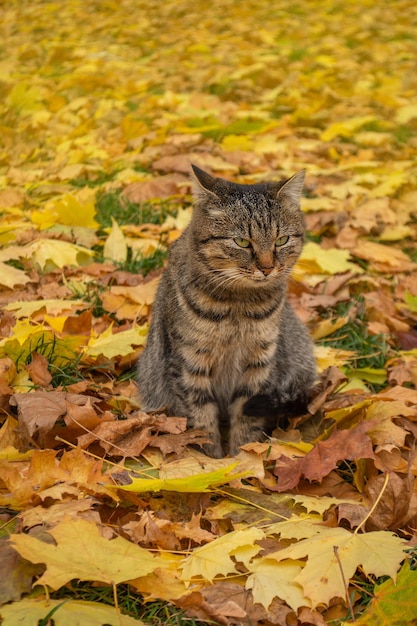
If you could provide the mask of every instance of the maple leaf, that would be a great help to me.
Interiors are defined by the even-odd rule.
[[[216,539],[209,544],[196,548],[191,555],[186,558],[182,566],[181,579],[190,583],[193,577],[202,577],[211,582],[218,575],[224,575],[236,573],[236,563],[231,557],[236,555],[237,559],[241,558],[249,559],[260,551],[261,546],[253,546],[254,542],[263,538],[264,534],[261,529],[253,528],[249,529],[234,531]]]
[[[105,331],[98,336],[90,338],[87,345],[84,350],[85,355],[91,357],[95,357],[103,355],[109,359],[119,356],[126,356],[134,351],[133,346],[138,346],[142,345],[146,342],[147,326],[138,326],[118,333],[114,333],[111,324]]]
[[[184,477],[168,478],[133,478],[128,485],[119,485],[119,488],[124,490],[138,493],[151,491],[152,492],[166,491],[191,492],[199,493],[208,491],[212,488],[229,482],[235,479],[247,476],[249,472],[231,473],[238,463],[229,463],[228,466],[207,472],[201,471],[193,475],[189,475],[189,471]]]
[[[311,600],[305,597],[302,586],[294,581],[300,573],[302,569],[301,564],[296,561],[287,560],[279,563],[272,559],[265,558],[255,560],[250,567],[250,573],[247,579],[246,588],[252,590],[254,602],[260,602],[267,610],[276,596],[283,600],[295,611],[304,606],[311,606]]]
[[[283,457],[277,460],[274,472],[279,481],[276,490],[283,491],[296,487],[302,475],[308,480],[320,480],[336,468],[339,460],[346,459],[375,458],[370,438],[367,434],[372,427],[373,423],[365,422],[352,429],[340,430],[335,430],[327,440],[319,443],[304,457],[293,460]]]
[[[90,228],[96,228],[98,225],[94,218],[96,211],[94,204],[90,198],[83,202],[83,199],[70,194],[66,194],[48,203],[42,211],[32,211],[31,218],[32,222],[38,225],[43,229],[49,228],[57,223],[70,226],[76,226]]]
[[[325,250],[319,245],[313,242],[307,242],[304,247],[299,260],[294,269],[295,274],[307,272],[314,273],[334,274],[340,272],[352,271],[355,273],[363,273],[362,269],[348,260],[350,256],[349,251],[334,248]]]
[[[31,362],[26,368],[32,381],[36,384],[46,388],[50,383],[53,378],[48,369],[48,360],[42,355],[36,352],[33,352]]]
[[[0,538],[0,558],[3,572],[13,572],[13,575],[3,575],[0,579],[0,605],[14,600],[19,600],[23,594],[31,591],[33,576],[39,572],[39,567],[29,563],[17,554],[6,537]],[[0,609],[0,617],[2,613],[2,609]]]
[[[350,580],[359,565],[363,567],[366,575],[373,574],[377,576],[388,575],[395,581],[397,571],[400,564],[404,559],[405,542],[392,533],[380,531],[363,534],[353,534],[342,528],[332,528],[322,527],[321,532],[276,552],[268,554],[267,560],[274,559],[281,562],[287,559],[295,560],[308,557],[306,565],[292,580],[301,586],[306,597],[316,606],[322,603],[327,605],[333,597],[346,597],[346,590],[344,580]]]
[[[6,264],[7,263],[0,262],[0,285],[12,289],[18,285],[24,285],[32,281],[23,270],[18,269]]]
[[[417,580],[417,571],[410,569],[410,563],[406,562],[398,573],[396,580],[389,579],[375,586],[372,599],[366,610],[356,622],[358,626],[391,626],[396,623],[399,624],[412,626],[415,622],[415,617],[417,613],[417,601],[415,591]]]
[[[56,315],[64,313],[70,313],[86,306],[83,301],[78,299],[74,300],[56,299],[41,299],[43,300],[20,302],[9,302],[6,307],[6,310],[13,312],[16,318],[26,317],[30,317],[44,309],[49,315]],[[23,321],[22,323],[29,327],[29,321]]]
[[[112,227],[104,245],[103,254],[104,258],[110,259],[117,262],[122,262],[126,260],[128,249],[126,239],[118,223],[112,217]]]
[[[29,535],[14,534],[10,538],[13,546],[21,556],[33,563],[42,563],[46,564],[46,570],[36,584],[49,586],[53,589],[57,589],[74,579],[96,581],[109,584],[116,584],[149,574],[159,567],[164,567],[164,560],[133,544],[122,537],[118,537],[110,541],[102,536],[96,524],[82,520],[67,520],[60,523],[49,531],[57,545],[49,544]]]
[[[54,626],[86,626],[101,626],[105,624],[109,626],[144,626],[144,622],[125,615],[120,615],[119,610],[101,603],[67,599],[51,600],[25,598],[19,602],[15,602],[1,608],[2,626],[12,626],[17,623],[23,626],[31,626],[47,619],[53,619]]]
[[[78,266],[89,263],[94,253],[88,249],[72,243],[53,239],[40,239],[24,246],[12,246],[3,250],[0,254],[0,260],[4,260],[24,258],[30,259],[43,271],[51,271],[57,268],[62,268],[68,265]]]

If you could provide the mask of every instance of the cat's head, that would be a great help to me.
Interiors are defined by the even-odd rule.
[[[248,288],[269,284],[287,275],[299,256],[302,248],[305,230],[304,218],[300,208],[300,199],[304,182],[305,170],[300,171],[288,180],[247,185],[238,184],[219,178],[215,178],[193,164],[195,207],[190,229],[200,259],[213,275],[213,281],[217,281],[226,288]]]

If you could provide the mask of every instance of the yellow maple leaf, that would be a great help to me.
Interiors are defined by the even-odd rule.
[[[25,598],[19,601],[6,605],[1,608],[2,618],[2,626],[12,626],[17,623],[23,626],[30,626],[44,621],[47,615],[53,615],[53,623],[57,626],[66,626],[70,624],[82,624],[90,626],[101,626],[105,624],[109,626],[145,626],[143,622],[126,615],[121,615],[119,610],[114,607],[108,606],[98,602],[94,602],[78,600],[60,600]]]
[[[225,137],[222,142],[221,145],[224,150],[229,151],[239,150],[244,151],[248,151],[252,150],[253,146],[253,142],[252,138],[246,135],[242,135],[230,134]]]
[[[47,585],[56,590],[74,579],[96,581],[109,584],[116,584],[147,575],[159,567],[164,567],[165,563],[163,559],[121,537],[110,540],[103,538],[96,524],[81,519],[75,520],[63,520],[50,531],[57,545],[49,544],[29,535],[17,534],[10,536],[12,545],[21,556],[33,563],[45,563],[46,571],[36,582],[40,585]]]
[[[398,108],[395,118],[395,121],[399,124],[404,125],[402,124],[407,124],[413,119],[417,119],[417,104],[408,104],[410,105],[405,105]]]
[[[104,245],[103,254],[105,258],[117,262],[123,262],[126,260],[128,249],[126,239],[117,221],[112,218],[112,226]]]
[[[252,590],[254,603],[260,603],[267,611],[275,596],[283,600],[296,612],[300,607],[305,606],[311,607],[311,601],[304,596],[302,586],[292,581],[300,574],[302,568],[299,562],[289,560],[279,563],[266,557],[266,558],[256,560],[251,566],[249,575],[246,584],[246,588]]]
[[[12,330],[10,336],[5,338],[0,341],[0,346],[3,346],[13,339],[17,341],[21,347],[29,337],[30,338],[45,331],[43,324],[34,323],[27,319],[23,320],[18,320]]]
[[[32,280],[27,276],[25,272],[19,269],[13,267],[2,262],[0,262],[0,285],[12,289],[17,285],[24,285],[29,282]]]
[[[261,548],[261,546],[254,546],[254,542],[265,538],[264,532],[260,529],[254,527],[247,529],[234,531],[216,539],[208,544],[195,549],[191,555],[186,558],[183,564],[181,578],[185,581],[191,581],[193,577],[202,577],[211,582],[218,575],[237,574],[236,563],[231,557],[246,545],[256,549],[256,554]]]
[[[65,194],[52,201],[47,204],[46,208],[40,211],[33,211],[31,215],[31,219],[33,223],[38,225],[42,229],[46,229],[56,224],[72,226],[77,226],[89,228],[97,228],[98,224],[94,218],[96,211],[93,199],[87,195],[85,199],[71,194]]]
[[[314,607],[320,604],[328,604],[331,599],[337,597],[346,598],[346,588],[340,573],[342,568],[346,581],[350,579],[356,571],[357,567],[361,565],[366,575],[372,574],[376,576],[388,575],[395,580],[396,574],[400,564],[405,558],[405,542],[393,533],[384,531],[378,531],[361,534],[354,534],[343,528],[329,528],[323,526],[318,534],[284,548],[268,555],[268,559],[274,559],[281,562],[287,559],[291,561],[308,557],[307,563],[300,573],[292,580],[303,588],[304,594],[311,602]]]
[[[68,335],[62,338],[56,336],[54,332],[42,324],[35,323],[27,319],[22,320],[18,320],[12,330],[10,336],[5,338],[0,341],[0,356],[9,356],[15,363],[19,363],[19,368],[22,369],[28,358],[38,346],[41,346],[43,354],[48,358],[53,358],[54,366],[59,367],[65,366],[70,362],[74,361],[75,357],[87,340],[85,336],[73,335]],[[26,385],[25,372],[21,372],[23,379],[15,378],[13,382],[14,386],[18,384]]]
[[[146,237],[137,238],[127,237],[126,240],[127,245],[135,252],[139,252],[142,256],[152,256],[157,250],[164,249],[161,245],[159,241],[151,238],[144,238]]]
[[[320,273],[333,274],[351,271],[358,273],[363,273],[362,268],[348,260],[351,257],[349,251],[335,248],[324,249],[318,244],[314,242],[307,242],[304,247],[298,263],[299,273],[303,271],[309,262],[313,262],[319,269]],[[295,271],[298,271],[296,265]]]
[[[368,192],[369,197],[374,198],[384,198],[387,196],[391,195],[398,190],[401,186],[407,182],[409,175],[406,171],[390,171],[385,174],[382,182]]]
[[[208,472],[201,471],[191,476],[188,472],[185,476],[170,478],[171,477],[155,478],[133,478],[131,483],[126,485],[120,485],[119,488],[124,490],[138,493],[145,492],[173,491],[185,493],[197,493],[210,491],[210,488],[227,483],[237,478],[247,477],[248,473],[247,471],[231,474],[232,470],[236,467],[237,463],[229,464],[227,466]]]
[[[372,116],[366,115],[368,116],[362,116],[354,117],[330,124],[326,130],[322,132],[320,139],[323,141],[331,141],[338,136],[343,137],[350,137],[354,135],[359,128],[370,122],[374,122],[375,118]]]
[[[353,351],[344,350],[327,346],[320,346],[316,345],[314,349],[317,364],[319,371],[323,371],[333,365],[341,367],[355,357],[356,353]]]
[[[320,321],[312,333],[312,336],[315,341],[317,341],[330,335],[347,324],[349,321],[349,316],[345,316],[336,319],[330,318],[326,318]]]
[[[0,225],[0,244],[4,245],[16,239],[16,233],[20,231],[30,229],[30,223],[22,221],[14,220]],[[2,220],[5,221],[4,214],[2,216]]]
[[[133,346],[140,346],[145,344],[148,330],[148,326],[139,326],[117,333],[112,333],[112,326],[109,326],[103,333],[96,337],[92,336],[89,340],[87,345],[84,350],[85,355],[91,357],[96,357],[102,355],[110,359],[119,356],[126,356],[134,351]]]
[[[13,87],[7,98],[8,104],[18,112],[27,114],[41,108],[41,94],[38,88],[33,86],[27,86],[22,82],[18,82]]]
[[[54,315],[65,312],[70,313],[80,308],[86,306],[82,300],[70,300],[48,299],[43,300],[11,302],[4,308],[9,311],[13,311],[16,318],[26,317],[30,317],[45,308],[46,312],[49,314]]]
[[[62,268],[68,265],[85,265],[91,261],[91,257],[95,255],[93,251],[73,243],[52,239],[38,239],[24,246],[11,246],[1,251],[0,260],[4,260],[25,258],[30,259],[39,266],[42,271],[51,271],[57,268]]]

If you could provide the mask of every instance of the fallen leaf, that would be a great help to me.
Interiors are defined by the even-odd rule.
[[[298,542],[268,555],[268,560],[274,559],[280,563],[287,560],[291,561],[302,558],[308,557],[307,563],[298,575],[291,579],[294,584],[300,585],[306,598],[310,600],[313,606],[328,604],[331,599],[335,597],[346,598],[346,590],[344,582],[349,580],[354,574],[360,564],[366,575],[373,574],[377,576],[388,575],[395,581],[398,568],[405,555],[404,550],[405,542],[390,532],[372,532],[364,534],[353,534],[343,528],[329,528],[323,527],[323,532],[317,535]],[[341,567],[343,571],[343,579],[340,572]]]
[[[37,385],[43,387],[47,387],[50,383],[52,379],[52,376],[48,368],[49,364],[47,359],[42,355],[36,352],[33,352],[31,362],[26,368],[32,381]]]
[[[193,577],[201,577],[211,582],[217,575],[221,575],[225,576],[231,573],[236,573],[236,563],[230,558],[234,555],[238,561],[242,551],[249,549],[249,553],[252,557],[259,552],[261,548],[259,545],[255,547],[254,542],[262,539],[265,536],[262,530],[254,528],[230,532],[223,537],[219,537],[207,545],[196,548],[191,555],[186,558],[182,566],[182,571],[181,578],[191,584]]]
[[[109,259],[113,261],[123,263],[126,259],[128,251],[127,243],[124,235],[118,223],[112,217],[112,226],[109,234],[104,244],[103,255],[105,259]]]
[[[411,271],[415,269],[415,265],[410,259],[408,255],[396,248],[367,240],[359,240],[356,245],[351,251],[352,255],[370,262],[374,264],[377,271],[390,273],[391,272]]]
[[[32,626],[48,618],[53,619],[54,626],[67,626],[70,622],[72,626],[101,626],[105,624],[109,626],[144,626],[144,622],[125,615],[121,615],[119,609],[96,602],[92,602],[68,599],[48,600],[26,598],[1,608],[2,622],[3,626],[13,626],[17,624],[24,626]]]
[[[110,541],[102,536],[98,527],[93,523],[81,519],[62,521],[49,531],[57,544],[48,544],[28,535],[12,534],[10,538],[13,546],[21,556],[33,563],[45,563],[46,571],[35,583],[39,585],[45,584],[53,589],[57,589],[74,579],[96,581],[108,584],[116,584],[149,574],[159,567],[164,567],[164,561],[159,557],[153,555],[148,551],[135,545],[120,536]]]
[[[211,488],[227,483],[235,479],[247,476],[247,472],[237,473],[231,473],[238,464],[229,462],[229,466],[208,472],[201,471],[194,475],[175,478],[133,478],[129,484],[125,485],[118,485],[120,489],[137,493],[166,491],[175,491],[187,493],[210,491]]]
[[[274,473],[278,478],[278,484],[274,490],[281,492],[296,487],[302,475],[308,480],[320,480],[338,466],[337,462],[343,459],[357,459],[364,458],[371,459],[375,457],[368,432],[375,423],[364,422],[354,428],[343,430],[334,430],[326,441],[321,441],[304,457],[292,460],[286,457],[277,460]]]
[[[18,285],[24,285],[32,281],[23,270],[18,269],[6,264],[7,263],[0,262],[0,285],[12,289]]]
[[[105,331],[98,336],[90,338],[87,345],[84,350],[85,355],[91,357],[96,357],[102,355],[110,359],[120,356],[126,356],[134,351],[133,346],[140,346],[145,344],[146,340],[147,330],[147,326],[140,326],[116,333],[114,333],[111,324]]]
[[[410,563],[406,562],[398,573],[396,580],[389,579],[375,586],[372,599],[365,611],[356,621],[357,626],[393,626],[396,622],[405,626],[411,626],[415,621],[415,617],[417,613],[417,602],[415,594],[415,587],[417,583],[417,571],[410,569]]]

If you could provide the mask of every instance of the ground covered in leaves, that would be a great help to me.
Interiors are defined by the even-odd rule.
[[[1,9],[0,152],[0,616],[1,624],[138,624],[215,623],[235,625],[360,624],[413,624],[417,615],[416,529],[417,517],[417,173],[417,5],[409,0],[323,1],[224,0],[156,3],[143,0],[46,2],[10,2]],[[186,431],[186,419],[144,414],[138,406],[133,367],[145,341],[155,291],[169,247],[187,223],[191,209],[189,174],[190,161],[225,178],[248,183],[288,176],[305,166],[307,173],[304,201],[309,237],[290,284],[291,301],[315,337],[320,380],[308,412],[267,443],[246,445],[237,458],[211,460],[197,450],[205,433]]]

